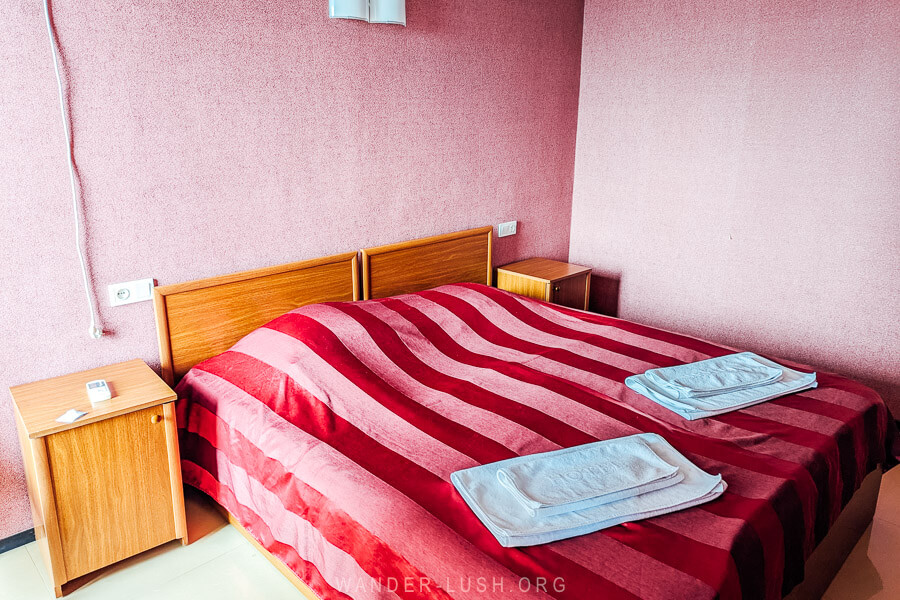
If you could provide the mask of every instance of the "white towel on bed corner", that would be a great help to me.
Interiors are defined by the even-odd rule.
[[[715,394],[698,397],[679,396],[667,386],[658,384],[645,374],[636,375],[626,378],[625,383],[631,389],[689,420],[693,420],[717,415],[741,409],[786,395],[817,387],[816,373],[805,373],[788,368],[753,353],[743,353],[766,367],[780,370],[781,376],[769,382]],[[661,371],[666,369],[658,369],[657,374]]]
[[[742,352],[672,367],[651,369],[644,373],[645,377],[677,398],[705,397],[771,383],[782,377],[783,368],[767,366],[758,360],[758,356],[750,352]]]
[[[713,500],[723,493],[727,487],[720,475],[714,476],[703,471],[688,460],[657,434],[646,433],[633,436],[641,438],[663,461],[677,467],[684,478],[680,482],[665,488],[582,510],[545,517],[533,517],[521,503],[499,484],[496,475],[497,470],[530,459],[529,455],[458,471],[451,474],[452,483],[479,519],[504,547],[517,547],[541,544],[586,534],[623,523],[648,518],[691,507]]]
[[[684,479],[677,467],[665,462],[639,437],[630,436],[549,452],[532,455],[497,470],[497,480],[534,517],[545,517],[577,510],[582,510],[673,485]]]

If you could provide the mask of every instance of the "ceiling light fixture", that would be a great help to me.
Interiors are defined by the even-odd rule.
[[[395,24],[406,26],[406,19],[405,0],[329,0],[329,18],[362,20],[372,23]]]

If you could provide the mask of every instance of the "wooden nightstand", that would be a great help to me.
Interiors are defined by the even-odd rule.
[[[142,360],[131,361],[10,388],[14,404],[35,528],[35,535],[57,598],[63,594],[63,585],[78,577],[179,537],[186,544],[185,516],[174,406],[176,395]],[[84,384],[94,379],[106,379],[114,397],[99,405],[90,405]],[[72,424],[61,424],[55,419],[72,408],[88,413]]]
[[[542,258],[533,258],[497,268],[497,287],[518,294],[578,309],[587,310],[588,306],[591,268]]]

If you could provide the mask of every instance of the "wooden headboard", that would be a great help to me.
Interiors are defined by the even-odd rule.
[[[303,305],[320,302],[359,300],[357,252],[353,252],[177,284],[154,288],[154,303],[163,379],[171,386],[194,365],[226,350],[245,335],[284,313]]]
[[[449,283],[468,282],[491,284],[492,276],[491,250],[492,236],[492,226],[479,228],[377,247],[362,250],[363,299],[379,298],[418,291]]]

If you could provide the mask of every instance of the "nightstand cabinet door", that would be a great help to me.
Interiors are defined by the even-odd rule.
[[[564,306],[579,309],[587,309],[588,280],[589,274],[583,274],[551,283],[550,302]]]
[[[497,274],[497,288],[539,300],[550,301],[551,295],[551,282],[544,280],[525,277],[517,274],[508,272],[500,269]]]
[[[53,484],[66,578],[70,580],[173,539],[176,534],[166,429],[175,425],[167,422],[163,404],[46,436],[47,452]]]

